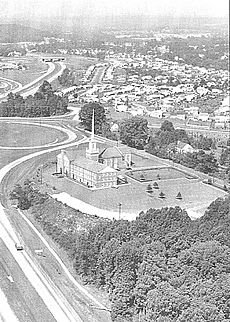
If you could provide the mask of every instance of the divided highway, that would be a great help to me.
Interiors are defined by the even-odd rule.
[[[17,251],[14,244],[22,242],[20,237],[14,230],[7,217],[11,210],[4,209],[5,201],[4,204],[0,204],[0,235],[5,245],[10,252],[17,264],[25,275],[27,280],[32,286],[55,321],[61,322],[82,321],[86,322],[90,321],[101,322],[101,321],[106,322],[110,320],[108,309],[99,302],[78,283],[73,277],[59,257],[36,230],[31,223],[28,223],[40,239],[44,246],[48,250],[58,263],[69,282],[68,283],[78,290],[79,294],[82,294],[82,303],[88,302],[87,306],[88,313],[92,315],[92,319],[87,316],[83,317],[82,313],[86,304],[84,306],[80,315],[76,311],[76,307],[78,312],[78,306],[72,306],[72,304],[55,284],[55,280],[50,279],[41,267],[34,262],[32,254],[25,245],[25,250],[21,251]],[[1,199],[4,200],[4,188],[3,183],[6,176],[13,171],[24,165],[24,172],[29,161],[32,167],[30,160],[34,160],[47,153],[51,153],[58,150],[79,144],[85,141],[85,137],[77,142],[76,139],[76,134],[68,129],[58,128],[68,133],[69,138],[67,140],[58,146],[50,147],[45,150],[38,151],[22,157],[14,161],[0,169],[0,185],[2,185],[2,189],[3,194]],[[34,319],[34,322],[40,322],[40,319]],[[19,215],[23,216],[23,213],[19,213]],[[18,320],[21,322],[26,322],[23,320]],[[53,320],[47,319],[47,322]],[[74,297],[75,293],[71,296]],[[22,219],[26,221],[26,218]]]
[[[63,62],[54,62],[56,63],[51,62],[47,62],[48,66],[48,70],[43,74],[39,77],[33,81],[23,86],[18,82],[11,80],[2,78],[2,76],[0,79],[6,80],[6,81],[11,83],[11,89],[6,92],[5,93],[0,95],[0,99],[6,98],[9,93],[10,92],[17,93],[23,96],[24,97],[35,94],[38,89],[43,82],[43,81],[48,80],[46,81],[51,82],[61,75],[66,66]]]

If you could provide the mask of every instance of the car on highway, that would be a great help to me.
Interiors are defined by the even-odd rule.
[[[24,248],[21,244],[17,243],[15,243],[15,247],[17,251],[22,251]]]

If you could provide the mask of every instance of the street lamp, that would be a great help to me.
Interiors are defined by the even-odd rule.
[[[121,210],[122,204],[120,202],[118,205],[119,217],[119,221],[121,218]]]

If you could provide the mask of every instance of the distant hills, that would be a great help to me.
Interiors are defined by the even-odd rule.
[[[42,40],[44,36],[48,36],[46,35],[48,34],[41,30],[26,26],[25,26],[18,24],[0,24],[0,43],[12,43],[28,41],[38,41]]]

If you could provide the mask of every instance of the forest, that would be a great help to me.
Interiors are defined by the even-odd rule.
[[[186,211],[177,206],[173,208],[151,209],[145,212],[141,212],[134,221],[100,219],[72,210],[65,205],[52,207],[52,211],[48,211],[53,203],[50,197],[35,190],[28,180],[21,186],[17,184],[11,194],[11,199],[18,200],[18,207],[22,209],[29,209],[45,231],[67,252],[77,273],[85,283],[92,284],[107,291],[111,304],[111,317],[113,322],[153,322],[185,322],[189,321],[198,322],[226,322],[230,320],[230,196],[219,198],[210,204],[204,215],[199,219],[192,221]],[[92,217],[90,225],[80,230],[76,220],[88,221]],[[72,216],[66,216],[69,210]]]
[[[65,114],[67,112],[68,102],[68,96],[60,96],[55,94],[50,83],[45,80],[33,97],[32,94],[26,98],[24,98],[19,94],[9,93],[6,101],[0,104],[0,116],[7,117],[13,117],[17,116],[22,117],[41,117],[48,116]]]

